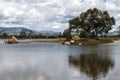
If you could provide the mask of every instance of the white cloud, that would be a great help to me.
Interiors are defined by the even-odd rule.
[[[116,26],[119,25],[120,9],[120,4],[119,6],[120,1],[116,0],[0,0],[0,26],[5,27],[25,27],[30,28],[36,30],[51,29],[55,30],[62,31],[68,27],[68,20],[74,17],[79,15],[82,11],[86,11],[89,7],[90,8],[96,7],[102,10],[108,10],[111,16],[114,16],[117,22]]]

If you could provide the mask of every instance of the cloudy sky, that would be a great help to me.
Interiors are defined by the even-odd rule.
[[[102,10],[108,10],[111,16],[114,16],[117,22],[116,21],[116,26],[120,25],[120,0],[0,0],[0,27],[24,27],[40,31],[41,30],[53,30],[62,31],[68,27],[68,20],[77,16],[83,11],[85,11],[89,8],[97,7],[98,8]]]

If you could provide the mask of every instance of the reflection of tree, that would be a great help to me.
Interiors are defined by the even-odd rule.
[[[105,55],[95,54],[79,54],[81,55],[71,56],[73,55],[69,56],[69,63],[73,65],[75,66],[73,67],[79,68],[81,72],[83,72],[88,76],[92,78],[93,80],[97,80],[97,79],[100,75],[105,76],[106,76],[108,71],[109,71],[110,68],[113,68],[114,64],[110,57],[110,56],[103,54]]]

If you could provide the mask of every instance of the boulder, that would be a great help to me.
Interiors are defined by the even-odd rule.
[[[8,43],[17,43],[17,40],[13,35],[12,38],[8,40]]]
[[[73,36],[72,39],[75,40],[80,40],[80,37],[78,36]]]
[[[69,42],[73,43],[76,41],[72,40]]]
[[[82,43],[77,44],[80,45],[82,45]]]
[[[18,42],[17,41],[16,37],[13,36],[12,38],[12,42],[14,43]]]
[[[70,43],[71,42],[67,41],[63,44],[69,45]]]

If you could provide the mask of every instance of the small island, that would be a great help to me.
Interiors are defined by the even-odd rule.
[[[112,41],[120,39],[119,35],[117,36],[111,36],[109,35],[109,31],[111,30],[113,25],[115,25],[115,18],[110,16],[108,12],[109,11],[102,11],[96,8],[92,8],[94,9],[89,9],[85,12],[83,12],[80,14],[81,15],[70,20],[69,21],[69,28],[64,31],[63,34],[63,36],[67,39],[60,42],[63,44],[69,44],[84,45],[89,45],[96,44],[109,43],[114,42]]]

